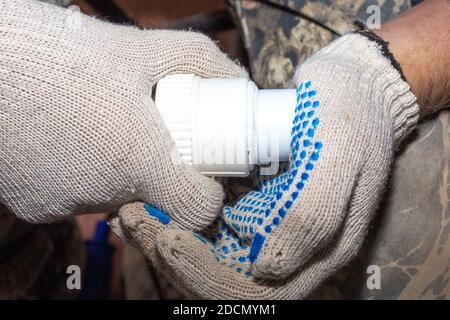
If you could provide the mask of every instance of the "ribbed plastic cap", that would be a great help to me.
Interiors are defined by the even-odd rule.
[[[193,74],[177,74],[168,76],[159,81],[156,90],[155,103],[169,131],[177,149],[184,163],[190,164],[205,175],[216,176],[247,176],[252,166],[249,162],[250,154],[253,149],[253,144],[249,149],[249,140],[253,135],[253,112],[257,89],[254,83],[245,78],[211,78],[203,79]]]
[[[196,88],[193,84],[197,80],[194,74],[177,74],[167,76],[159,81],[158,84],[155,99],[155,103],[162,118],[171,135],[179,154],[184,162],[192,165],[193,158],[192,149],[192,109],[196,95]]]

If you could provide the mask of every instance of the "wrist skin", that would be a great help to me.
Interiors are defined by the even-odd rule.
[[[389,48],[396,60],[400,65],[412,92],[416,95],[420,110],[421,119],[443,108],[447,107],[450,103],[450,0],[427,0],[381,26],[381,29],[372,31],[389,44]]]

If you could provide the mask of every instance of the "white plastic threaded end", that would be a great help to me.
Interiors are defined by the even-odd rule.
[[[155,98],[155,104],[166,107],[158,109],[163,120],[170,133],[178,152],[184,163],[192,164],[193,160],[192,149],[192,109],[194,104],[196,87],[192,85],[195,81],[195,75],[189,74],[179,74],[177,75],[169,75],[162,79],[158,83],[157,94]]]

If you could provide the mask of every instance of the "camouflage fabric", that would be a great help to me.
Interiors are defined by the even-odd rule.
[[[438,115],[422,123],[399,154],[394,166],[388,189],[367,240],[357,259],[330,279],[313,294],[311,298],[394,299],[450,299],[450,211],[449,207],[450,113],[444,110]],[[248,51],[252,76],[259,86],[266,88],[289,87],[295,66],[344,32],[354,28],[353,21],[366,22],[369,15],[366,10],[369,5],[376,4],[381,8],[381,23],[410,7],[410,2],[405,0],[289,0],[251,1],[229,0],[242,32],[244,43]],[[380,289],[369,289],[367,283],[371,276],[366,270],[374,265],[380,268]],[[249,182],[230,184],[229,195],[243,191]]]

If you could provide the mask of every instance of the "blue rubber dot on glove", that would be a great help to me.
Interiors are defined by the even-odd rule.
[[[154,217],[158,219],[162,224],[167,225],[171,220],[171,219],[168,215],[161,211],[147,204],[144,204],[144,208],[148,213],[149,215]]]

